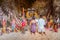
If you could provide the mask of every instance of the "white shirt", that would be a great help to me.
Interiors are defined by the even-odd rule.
[[[45,22],[46,21],[42,18],[41,17],[38,21],[38,24],[39,28],[44,28]]]

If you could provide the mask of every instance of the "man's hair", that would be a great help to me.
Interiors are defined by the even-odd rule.
[[[42,18],[42,15],[40,15],[40,18]]]

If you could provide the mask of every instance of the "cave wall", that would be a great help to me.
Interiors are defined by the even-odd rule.
[[[10,13],[9,12],[9,11],[13,13],[20,13],[20,12],[22,8],[23,7],[27,9],[28,8],[35,8],[37,10],[35,11],[39,11],[37,12],[43,14],[41,13],[45,13],[45,14],[49,13],[50,10],[52,10],[51,13],[55,14],[53,13],[58,14],[60,14],[60,10],[59,12],[60,8],[60,0],[54,0],[52,4],[54,6],[49,5],[52,3],[50,1],[52,0],[0,0],[0,7],[1,7],[3,12],[6,14]],[[54,11],[53,12],[53,10],[54,10]]]

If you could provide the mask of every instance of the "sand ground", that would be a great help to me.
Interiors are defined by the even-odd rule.
[[[14,32],[7,34],[2,34],[4,35],[0,36],[0,40],[60,40],[60,30],[59,28],[57,33],[55,32],[51,32],[53,31],[46,30],[46,35],[42,35],[36,32],[36,34],[31,34],[30,31],[26,31],[26,32],[27,33],[23,34],[20,32]]]

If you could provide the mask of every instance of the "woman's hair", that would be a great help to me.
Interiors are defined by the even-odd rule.
[[[35,20],[35,17],[32,17],[33,20]]]

